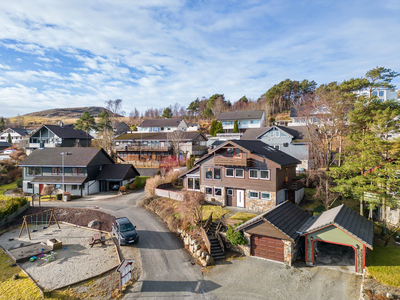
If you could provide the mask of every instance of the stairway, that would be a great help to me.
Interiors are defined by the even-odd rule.
[[[223,250],[222,249],[216,236],[215,235],[216,228],[218,224],[218,222],[212,222],[209,227],[207,231],[207,235],[210,241],[211,248],[211,252],[210,254],[214,260],[215,261],[221,259],[225,259],[225,255]]]

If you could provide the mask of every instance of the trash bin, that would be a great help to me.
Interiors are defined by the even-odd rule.
[[[66,192],[64,192],[63,195],[63,201],[65,202],[70,200],[70,193]]]

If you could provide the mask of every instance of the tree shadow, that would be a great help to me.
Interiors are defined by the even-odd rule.
[[[161,232],[145,230],[139,231],[140,239],[138,243],[134,244],[137,248],[142,249],[150,249],[171,250],[175,250],[184,248],[183,242],[173,233],[169,232]]]

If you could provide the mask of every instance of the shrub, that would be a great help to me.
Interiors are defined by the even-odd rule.
[[[20,178],[16,180],[16,184],[18,188],[22,188],[23,184],[23,182],[22,178]]]
[[[125,185],[126,189],[129,189],[130,188],[130,184],[128,183],[126,184]]]
[[[139,189],[140,189],[144,187],[146,182],[150,177],[140,176],[136,176],[138,177],[135,177],[134,183],[136,184],[136,188]]]
[[[248,242],[246,238],[244,237],[243,233],[239,231],[235,232],[233,227],[229,225],[227,230],[226,235],[228,239],[231,243],[233,245],[246,245]]]
[[[62,200],[62,194],[60,193],[58,194],[56,194],[56,200]]]
[[[70,199],[73,200],[80,198],[82,197],[79,195],[70,195]]]
[[[14,197],[13,198],[9,198],[5,200],[3,205],[4,206],[0,207],[0,219],[4,219],[6,217],[10,215],[16,211],[20,208],[27,203],[27,199],[24,197],[17,197],[19,198]]]
[[[135,183],[131,183],[129,186],[129,187],[131,190],[135,190],[136,188],[136,184]]]
[[[146,180],[145,191],[146,196],[149,197],[154,196],[155,190],[155,188],[159,185],[163,183],[165,183],[165,179],[161,176],[160,175],[156,175],[152,178],[150,178]]]
[[[126,192],[127,189],[126,186],[121,186],[119,189],[119,191],[123,193]]]

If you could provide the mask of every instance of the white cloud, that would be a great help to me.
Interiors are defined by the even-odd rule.
[[[0,69],[6,69],[7,70],[11,69],[10,66],[6,65],[0,64]]]

